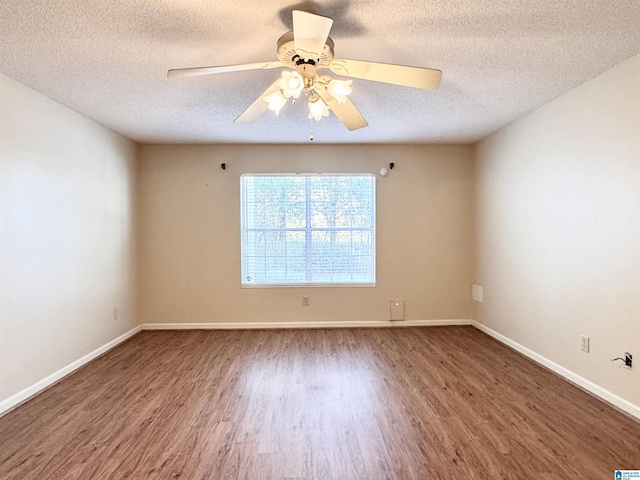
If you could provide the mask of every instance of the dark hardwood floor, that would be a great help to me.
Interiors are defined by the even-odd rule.
[[[640,469],[640,423],[622,414],[471,327],[305,330],[143,332],[0,419],[0,478],[5,479],[371,479],[614,479],[614,469]]]

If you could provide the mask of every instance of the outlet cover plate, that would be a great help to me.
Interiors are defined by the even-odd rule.
[[[581,338],[581,351],[588,353],[589,353],[590,349],[590,339],[588,336],[582,335]]]

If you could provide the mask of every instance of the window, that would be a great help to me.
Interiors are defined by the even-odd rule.
[[[339,175],[313,174],[262,175],[244,174],[241,178],[241,228],[242,286],[308,285],[375,285],[375,176],[370,174]]]

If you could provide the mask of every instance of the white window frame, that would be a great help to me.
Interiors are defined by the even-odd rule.
[[[241,288],[277,288],[300,287],[375,287],[376,277],[376,179],[375,174],[367,173],[333,173],[329,174],[315,173],[243,173],[240,178],[241,240]],[[262,228],[250,228],[246,227],[247,210],[245,206],[244,177],[299,177],[301,176],[308,177],[320,176],[339,177],[351,176],[356,177],[371,177],[373,182],[371,219],[372,227],[312,227],[310,215],[310,191],[309,184],[307,184],[306,201],[306,227],[286,228],[272,228],[268,227]],[[305,231],[305,245],[307,261],[307,271],[311,260],[311,236],[313,232],[322,231],[328,232],[351,231],[366,231],[371,233],[372,265],[372,280],[368,282],[313,282],[291,283],[253,283],[245,281],[247,277],[245,261],[245,247],[248,243],[248,234],[251,231]],[[307,280],[310,274],[307,273]]]

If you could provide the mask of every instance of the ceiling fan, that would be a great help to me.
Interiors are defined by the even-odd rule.
[[[222,73],[247,70],[287,68],[234,122],[249,125],[268,109],[278,114],[289,98],[297,100],[302,92],[309,98],[309,117],[319,120],[331,110],[350,131],[365,127],[369,124],[347,97],[351,92],[351,80],[338,80],[316,72],[320,69],[328,69],[337,75],[429,90],[438,90],[441,78],[441,70],[334,58],[334,41],[328,36],[334,21],[330,18],[298,10],[293,10],[293,31],[283,34],[277,42],[277,61],[224,66],[172,69],[168,71],[168,78]]]

